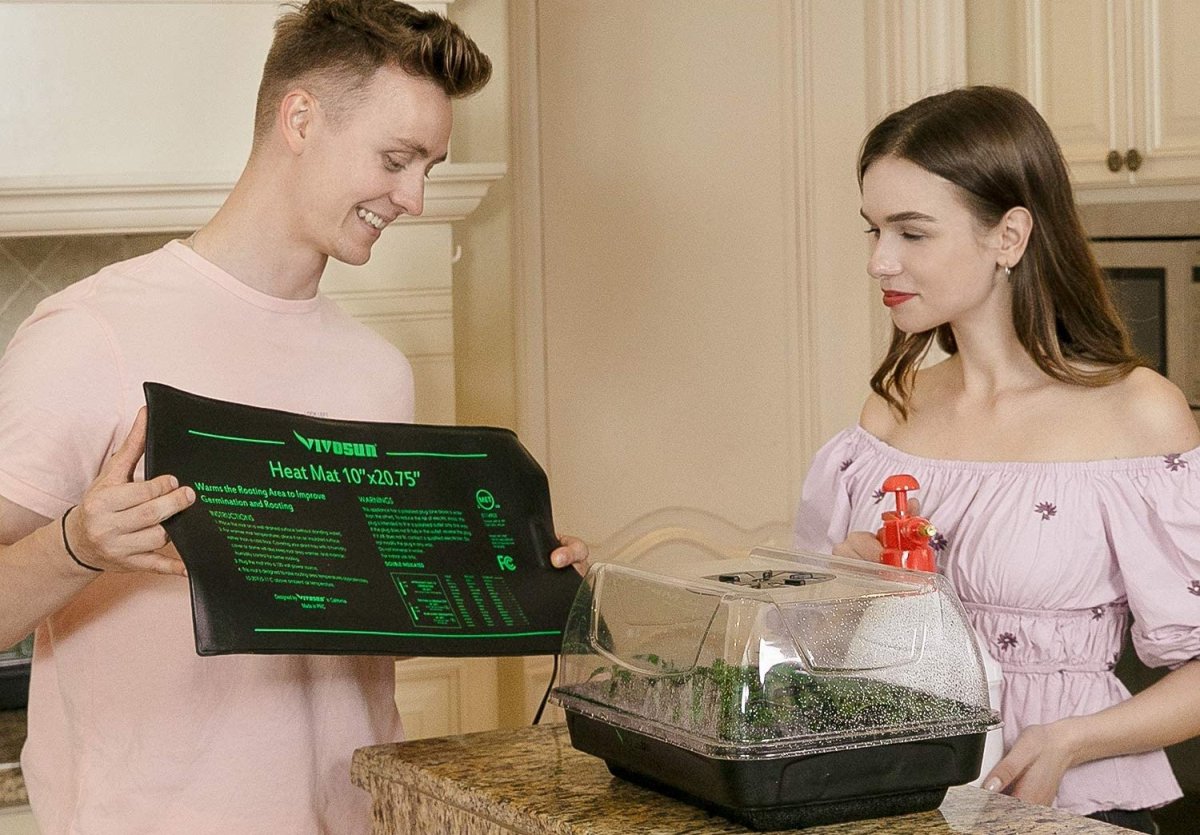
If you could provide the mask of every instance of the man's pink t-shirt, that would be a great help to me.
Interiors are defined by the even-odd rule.
[[[187,581],[179,576],[105,573],[37,629],[23,770],[38,824],[45,833],[223,833],[356,833],[370,830],[370,797],[349,781],[349,760],[356,747],[400,739],[392,658],[250,655],[199,658],[195,653]],[[128,431],[143,401],[142,382],[158,381],[208,397],[334,418],[403,422],[413,420],[412,368],[398,350],[323,297],[287,301],[256,292],[176,241],[148,255],[113,265],[45,300],[17,332],[0,364],[0,495],[48,518],[57,518],[77,501]]]

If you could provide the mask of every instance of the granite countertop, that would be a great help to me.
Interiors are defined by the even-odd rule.
[[[488,832],[513,831],[535,835],[622,835],[632,832],[659,835],[686,832],[696,835],[724,835],[751,831],[726,819],[611,776],[602,760],[573,749],[564,724],[412,741],[359,749],[353,756],[352,780],[375,797],[376,832],[409,831],[414,824],[426,831],[453,831],[443,825],[465,815],[489,822]],[[804,829],[805,835],[862,835],[884,831],[893,833],[1011,835],[1115,835],[1126,830],[1045,807],[1028,804],[1007,796],[965,786],[951,788],[937,811]]]
[[[24,783],[18,763],[20,752],[26,736],[26,714],[24,710],[0,710],[0,808],[27,804],[28,800]]]

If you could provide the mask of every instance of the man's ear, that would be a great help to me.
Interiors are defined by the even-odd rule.
[[[996,227],[998,241],[997,264],[1014,268],[1024,255],[1033,227],[1033,219],[1031,214],[1024,206],[1016,206],[1007,211]]]
[[[293,153],[300,154],[304,148],[313,123],[316,108],[315,99],[309,92],[301,88],[297,88],[288,92],[282,99],[279,109],[279,125],[282,136]]]

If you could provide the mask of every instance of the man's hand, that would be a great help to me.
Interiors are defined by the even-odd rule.
[[[569,536],[559,536],[560,547],[555,549],[550,555],[552,564],[556,567],[563,568],[569,565],[573,565],[575,569],[581,576],[586,575],[589,567],[589,549],[585,542],[577,537]]]
[[[133,481],[133,472],[145,449],[146,427],[146,410],[144,406],[139,412],[126,439],[104,465],[76,508],[70,511],[65,523],[65,533],[71,549],[80,561],[97,569],[125,572],[144,571],[186,576],[186,570],[161,523],[195,502],[195,492],[189,487],[180,487],[174,476],[162,475],[148,481]]]

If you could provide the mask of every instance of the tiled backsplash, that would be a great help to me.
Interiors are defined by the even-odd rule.
[[[40,300],[112,263],[154,250],[182,234],[155,234],[151,235],[126,235],[0,238],[0,346],[6,346],[20,323],[29,315]]]

